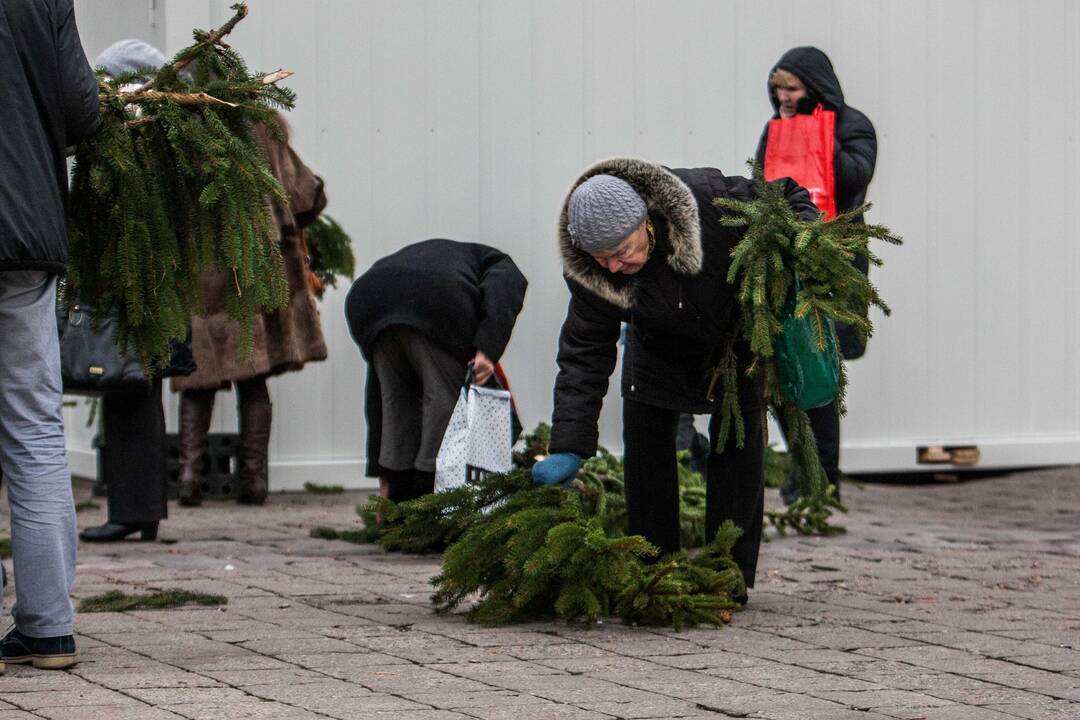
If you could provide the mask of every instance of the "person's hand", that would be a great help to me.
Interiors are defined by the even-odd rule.
[[[532,474],[534,485],[551,485],[561,483],[566,483],[575,477],[582,464],[582,459],[574,453],[565,452],[553,454],[535,464],[532,468]]]
[[[492,376],[494,372],[495,363],[485,354],[478,350],[470,364],[472,365],[474,376],[474,383],[481,386],[485,385]]]

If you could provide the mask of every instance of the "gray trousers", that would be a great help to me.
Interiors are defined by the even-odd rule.
[[[16,600],[12,612],[17,629],[31,637],[55,637],[73,633],[73,619],[70,593],[74,579],[76,554],[76,527],[70,475],[66,456],[62,409],[62,387],[55,306],[56,278],[42,271],[0,271],[0,467],[10,503],[13,559],[16,582]]]
[[[414,469],[434,473],[437,454],[466,375],[467,363],[459,360],[418,331],[408,326],[396,325],[383,330],[376,339],[372,354],[372,365],[376,373],[381,395],[381,443],[377,464],[385,469],[397,471]]]

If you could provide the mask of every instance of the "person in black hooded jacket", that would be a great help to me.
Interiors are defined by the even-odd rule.
[[[369,364],[364,409],[368,426],[367,476],[380,478],[380,494],[394,501],[410,500],[434,490],[435,458],[470,365],[477,385],[488,383],[507,345],[523,305],[527,282],[509,255],[486,245],[442,239],[431,239],[410,245],[381,259],[355,281],[346,298],[345,312],[352,336]]]
[[[710,539],[728,518],[744,531],[732,551],[749,587],[753,585],[762,530],[764,497],[763,458],[765,419],[760,378],[745,375],[753,356],[745,342],[735,341],[739,382],[739,400],[745,421],[745,445],[737,448],[733,432],[721,452],[716,452],[723,392],[715,385],[713,371],[731,338],[739,311],[736,289],[726,281],[731,252],[744,230],[723,226],[714,198],[753,199],[753,183],[742,177],[727,177],[714,168],[670,169],[638,159],[614,158],[594,164],[575,183],[564,204],[559,223],[559,246],[571,299],[559,340],[549,456],[533,467],[535,482],[549,485],[573,479],[584,458],[594,456],[598,442],[598,417],[614,366],[621,322],[628,323],[622,375],[625,489],[631,534],[640,534],[665,553],[680,548],[679,497],[675,447],[680,412],[711,414],[710,439],[712,450],[707,463],[706,533]],[[789,202],[802,218],[815,218],[816,211],[806,191],[788,180],[784,189]]]
[[[795,47],[786,52],[769,72],[768,95],[774,109],[774,118],[812,113],[818,105],[836,114],[834,164],[836,211],[842,213],[865,203],[867,188],[873,176],[876,162],[877,144],[874,127],[865,114],[847,104],[831,62],[825,53],[816,47]],[[808,411],[822,465],[827,477],[839,496],[839,447],[840,425],[836,402]],[[865,346],[852,329],[844,323],[837,323],[836,327],[841,353],[845,359],[856,359],[864,354]],[[798,498],[798,484],[795,477],[791,475],[780,490],[784,500],[789,503]],[[764,164],[768,142],[769,127],[767,123],[757,147],[756,159],[759,164]],[[868,259],[860,255],[853,262],[865,275],[868,271]]]

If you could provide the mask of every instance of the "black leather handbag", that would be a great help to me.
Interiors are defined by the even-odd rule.
[[[140,393],[149,395],[152,388],[152,381],[144,374],[142,364],[136,357],[121,353],[114,339],[114,320],[106,317],[95,332],[94,325],[94,312],[92,307],[85,305],[74,305],[67,312],[58,304],[57,313],[60,342],[61,365],[64,393],[96,395],[108,393]]]

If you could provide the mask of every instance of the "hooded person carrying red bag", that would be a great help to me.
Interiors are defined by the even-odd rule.
[[[809,191],[813,201],[828,219],[862,205],[875,168],[877,147],[875,129],[867,116],[847,104],[831,62],[824,52],[814,47],[796,47],[786,52],[770,71],[767,88],[775,115],[766,125],[757,148],[756,161],[761,164],[767,181],[788,176]],[[808,411],[823,467],[830,482],[839,490],[839,418],[835,403]],[[842,356],[848,360],[862,357],[866,346],[849,326],[837,322],[836,333]],[[789,504],[798,496],[797,482],[790,480],[780,491]],[[864,274],[868,272],[868,260],[862,256],[853,262]]]
[[[827,183],[828,169],[819,165],[831,156],[833,212],[838,214],[865,203],[867,188],[873,176],[876,161],[877,143],[873,125],[863,113],[847,104],[831,62],[824,52],[814,47],[797,47],[785,53],[769,73],[768,93],[775,115],[766,125],[758,144],[756,159],[763,167],[767,179],[788,176],[807,189],[819,183],[817,176]],[[832,149],[828,147],[827,126],[833,124]],[[821,190],[828,195],[827,184]],[[830,213],[820,203],[818,208]]]

